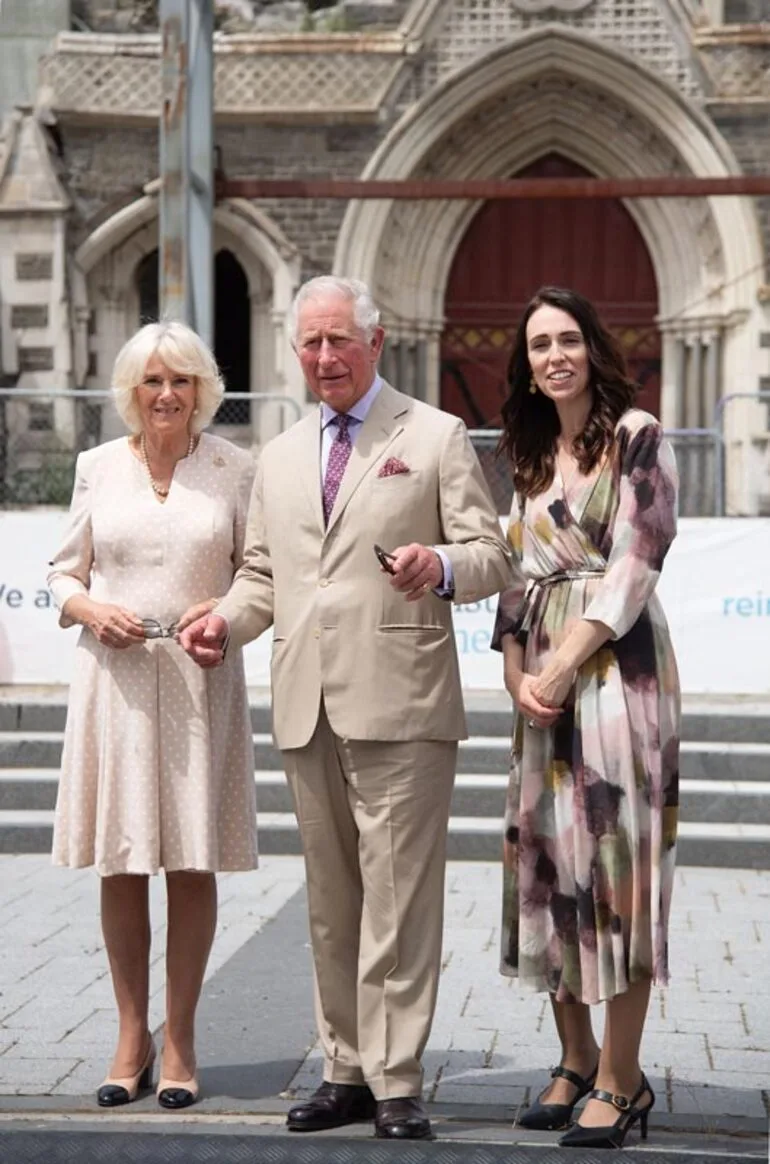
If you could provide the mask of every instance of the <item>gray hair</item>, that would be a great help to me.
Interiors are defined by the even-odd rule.
[[[144,376],[148,362],[155,355],[176,373],[195,377],[196,405],[190,427],[197,432],[206,427],[215,415],[224,394],[224,385],[212,352],[199,336],[185,324],[177,320],[146,324],[127,341],[118,354],[113,371],[111,389],[115,406],[122,420],[133,433],[141,430],[140,414],[136,402],[136,389]]]
[[[380,312],[367,285],[362,280],[332,276],[319,276],[309,280],[300,287],[293,300],[291,311],[291,334],[292,342],[296,342],[300,309],[306,301],[328,295],[340,296],[352,302],[353,306],[353,316],[356,326],[365,333],[367,339],[371,339],[380,320]]]

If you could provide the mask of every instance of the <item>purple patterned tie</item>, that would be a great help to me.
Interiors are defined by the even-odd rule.
[[[347,414],[338,414],[332,422],[337,425],[338,431],[330,449],[323,486],[323,508],[325,525],[327,524],[352,450],[352,445],[349,432],[349,418]]]

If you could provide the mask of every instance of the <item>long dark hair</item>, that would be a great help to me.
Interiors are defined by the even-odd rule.
[[[546,305],[561,309],[576,321],[587,347],[590,369],[589,385],[592,395],[592,405],[585,426],[574,442],[574,452],[582,474],[590,473],[613,443],[615,426],[621,415],[633,405],[638,386],[629,377],[624,356],[618,343],[602,324],[593,305],[576,291],[556,287],[542,287],[527,305],[519,323],[508,366],[507,377],[509,395],[502,409],[503,429],[497,452],[507,454],[512,463],[515,490],[525,496],[535,496],[549,487],[554,477],[556,449],[560,426],[555,404],[541,391],[530,393],[531,373],[526,332],[529,319],[539,307]]]

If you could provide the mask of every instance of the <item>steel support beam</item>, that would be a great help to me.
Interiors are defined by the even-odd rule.
[[[159,294],[161,317],[185,321],[210,345],[213,338],[213,0],[160,0],[162,43],[162,99],[160,133],[160,168],[161,172]]]
[[[534,178],[503,180],[296,180],[244,178],[220,180],[217,184],[217,197],[308,199],[315,198],[337,199],[464,200],[517,199],[541,198],[604,199],[658,197],[770,196],[770,176],[751,175],[722,178],[664,177],[610,179],[578,178]]]

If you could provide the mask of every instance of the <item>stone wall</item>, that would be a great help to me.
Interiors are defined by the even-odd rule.
[[[737,24],[758,23],[770,20],[770,13],[767,0],[725,0],[724,9],[724,21],[728,24]]]
[[[385,127],[345,125],[322,127],[279,127],[247,125],[217,127],[216,141],[226,174],[230,177],[301,178],[358,177],[384,134]],[[143,185],[158,177],[158,143],[155,128],[122,127],[117,133],[109,129],[67,126],[64,135],[64,182],[73,199],[71,242],[76,248],[100,221],[126,203],[141,196]],[[347,204],[340,200],[262,200],[259,206],[274,219],[303,257],[303,277],[330,271],[337,237]]]
[[[718,109],[712,111],[711,118],[719,132],[723,135],[745,174],[770,175],[770,135],[767,131],[768,113],[766,108],[753,111],[750,105],[744,108]],[[770,197],[755,199],[763,235],[765,257],[765,282],[770,281]]]
[[[55,35],[61,30],[67,29],[69,24],[68,0],[16,0],[15,4],[0,1],[0,120],[18,104],[30,104],[34,102],[38,79],[38,62],[41,54],[48,51]]]
[[[63,181],[73,203],[71,218],[71,243],[75,249],[102,219],[126,203],[140,197],[145,184],[158,177],[158,134],[154,127],[97,128],[67,125],[63,132]]]
[[[264,126],[222,127],[217,130],[217,141],[222,151],[223,164],[228,177],[251,176],[269,178],[338,178],[359,177],[381,139],[385,128],[364,126],[339,125],[319,128],[302,127],[284,128]],[[275,220],[290,241],[297,246],[303,258],[303,278],[329,272],[332,266],[336,241],[347,204],[340,200],[261,200],[260,207]]]

